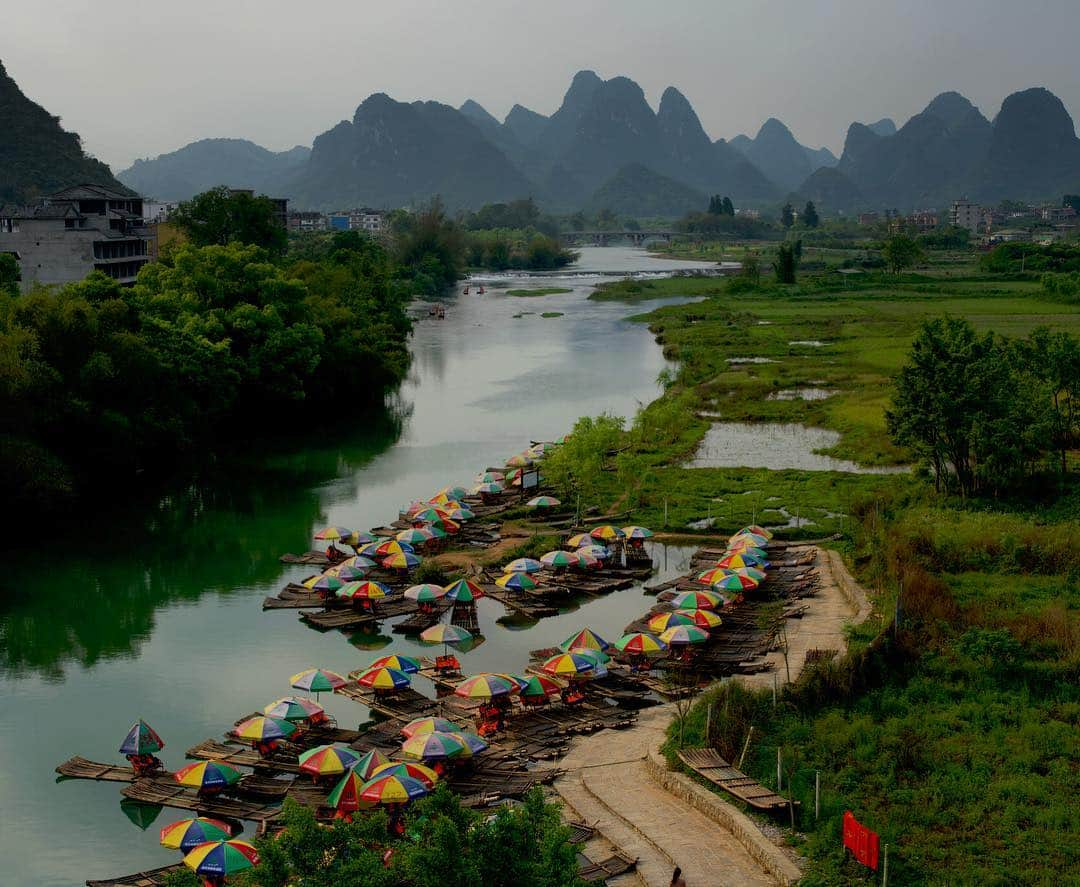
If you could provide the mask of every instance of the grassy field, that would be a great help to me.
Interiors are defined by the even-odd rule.
[[[513,289],[508,289],[505,295],[516,297],[538,297],[550,295],[563,294],[573,291],[569,288],[555,287],[539,287],[541,288],[523,289],[525,288]]]
[[[1037,282],[956,273],[963,263],[952,261],[927,273],[890,281],[879,276],[804,278],[794,287],[700,278],[616,282],[603,287],[597,297],[630,302],[681,295],[698,299],[642,315],[678,369],[664,374],[665,395],[641,411],[625,432],[604,442],[600,470],[580,479],[582,504],[626,507],[633,522],[680,531],[709,522],[718,530],[734,530],[751,520],[788,525],[778,536],[843,535],[837,545],[871,595],[875,613],[849,636],[848,655],[813,669],[774,706],[770,693],[752,694],[728,682],[700,698],[681,730],[670,730],[669,754],[682,734],[686,745],[703,744],[708,702],[714,703],[711,741],[728,757],[737,759],[751,724],[755,731],[744,769],[774,788],[778,748],[789,776],[785,788],[803,805],[799,826],[788,838],[808,860],[805,885],[862,884],[868,874],[841,850],[841,818],[849,809],[890,843],[890,883],[909,885],[1080,884],[1080,808],[1074,803],[1080,788],[1080,481],[1045,478],[1020,501],[960,501],[936,496],[931,483],[919,473],[882,475],[819,471],[683,467],[714,421],[791,422],[831,429],[841,436],[827,453],[866,465],[903,465],[911,458],[890,441],[884,424],[892,377],[905,361],[912,336],[923,319],[948,314],[965,317],[979,329],[1019,337],[1042,325],[1080,335],[1080,308],[1045,299]],[[803,387],[827,389],[833,394],[821,400],[777,399],[777,393]],[[813,819],[814,774],[822,776],[822,817]],[[812,519],[809,526],[790,527],[794,514]],[[755,358],[769,362],[729,363],[730,358]]]

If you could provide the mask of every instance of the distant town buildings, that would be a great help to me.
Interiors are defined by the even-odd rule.
[[[984,225],[982,207],[963,197],[953,202],[949,215],[950,225],[965,228],[972,234],[977,234]]]
[[[300,233],[324,231],[328,229],[328,219],[323,213],[308,211],[291,211],[288,216],[287,227],[290,232]]]
[[[142,197],[122,193],[103,186],[85,184],[62,190],[31,206],[0,206],[0,252],[13,253],[20,268],[22,289],[27,292],[35,283],[63,284],[80,280],[96,269],[125,284],[133,283],[139,270],[156,252],[153,232],[144,223]]]
[[[386,213],[381,210],[366,208],[359,208],[350,210],[342,210],[326,214],[315,212],[291,212],[288,218],[288,230],[295,232],[324,231],[364,231],[373,235],[382,233],[386,228]]]
[[[861,226],[871,226],[877,224],[879,220],[879,213],[875,212],[866,212],[858,214],[858,224]]]

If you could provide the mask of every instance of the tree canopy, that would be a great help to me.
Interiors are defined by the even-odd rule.
[[[905,269],[912,267],[925,259],[925,255],[920,245],[915,239],[903,234],[897,234],[886,241],[882,249],[882,255],[891,272],[898,275]]]
[[[275,216],[274,204],[265,196],[255,196],[243,191],[233,192],[224,185],[197,195],[188,201],[182,202],[170,216],[170,221],[184,231],[189,241],[197,246],[224,245],[234,242],[262,247],[271,253],[279,255],[284,253],[288,242],[287,232]]]

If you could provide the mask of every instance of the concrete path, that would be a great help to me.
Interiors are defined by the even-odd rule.
[[[624,852],[638,858],[637,876],[647,885],[668,886],[674,866],[681,865],[688,887],[758,887],[775,883],[730,833],[716,822],[668,793],[649,776],[643,761],[650,747],[658,743],[673,715],[672,706],[660,706],[642,711],[636,727],[627,730],[602,732],[575,740],[571,752],[557,765],[568,772],[554,784],[564,802]]]

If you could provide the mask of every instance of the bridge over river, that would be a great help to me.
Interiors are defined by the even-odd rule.
[[[559,235],[562,242],[567,245],[575,245],[586,244],[596,246],[606,246],[613,241],[629,240],[634,246],[642,246],[645,242],[653,240],[661,240],[669,244],[676,235],[694,237],[672,230],[646,229],[642,230],[614,230],[580,231],[563,232]]]

